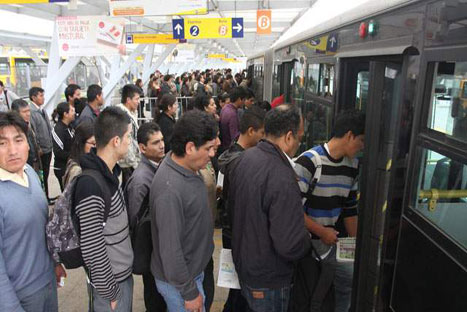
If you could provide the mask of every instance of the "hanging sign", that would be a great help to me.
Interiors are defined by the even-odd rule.
[[[271,10],[258,10],[257,13],[257,34],[265,35],[270,34],[271,34],[272,30]]]
[[[47,3],[54,3],[65,2],[69,2],[69,0],[0,0],[0,4],[28,4]]]
[[[180,63],[193,62],[195,59],[195,51],[193,50],[178,50],[178,52],[173,61],[175,63]]]
[[[207,58],[218,58],[222,59],[223,58],[227,58],[227,55],[225,54],[207,54]]]
[[[196,39],[219,38],[243,38],[243,18],[190,18],[186,19],[172,19],[173,36],[177,39]]]
[[[129,44],[178,44],[180,40],[174,39],[172,34],[129,34],[127,35],[126,36],[126,43]]]
[[[207,0],[179,0],[175,1],[159,0],[109,0],[110,14],[113,16],[151,16],[174,15],[199,15],[208,13]]]
[[[72,16],[68,17],[57,17],[56,22],[58,33],[59,54],[64,57],[75,56],[81,56],[90,57],[94,56],[115,55],[119,54],[124,48],[122,41],[125,22],[121,19],[117,19],[106,16]]]

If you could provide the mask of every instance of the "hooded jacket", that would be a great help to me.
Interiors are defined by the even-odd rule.
[[[104,177],[107,182],[108,188],[111,193],[111,208],[106,222],[104,225],[104,211],[105,207],[103,193],[96,181],[90,176],[80,177],[76,183],[74,196],[75,210],[79,220],[81,233],[80,242],[84,262],[90,272],[91,282],[102,297],[111,301],[118,300],[122,295],[118,282],[122,282],[132,274],[133,252],[129,235],[128,217],[123,194],[118,179],[121,169],[117,164],[111,172],[103,160],[97,156],[94,148],[90,153],[83,156],[80,160],[81,169],[93,169],[99,171]]]
[[[219,164],[220,172],[224,175],[222,193],[223,204],[220,213],[220,219],[223,230],[222,232],[223,236],[228,236],[226,237],[231,238],[232,234],[232,214],[229,205],[229,199],[230,177],[233,170],[237,161],[244,151],[245,151],[243,147],[236,142],[234,142],[225,152],[221,154],[218,160]],[[230,248],[230,246],[224,246],[224,248]]]

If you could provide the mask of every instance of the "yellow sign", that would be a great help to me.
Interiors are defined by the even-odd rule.
[[[222,60],[226,62],[233,63],[238,63],[241,61],[236,60],[238,59],[232,58],[223,58]]]
[[[208,54],[208,58],[225,58],[228,56],[225,54]]]
[[[324,36],[317,38],[313,38],[305,42],[305,45],[311,49],[322,51],[326,51],[327,42],[328,36]]]
[[[190,19],[185,19],[185,38],[188,39],[220,38],[231,38],[232,36],[231,30],[232,30],[232,18],[204,18],[194,19],[188,18]]]
[[[174,39],[172,34],[133,34],[132,37],[132,43],[135,44],[178,44],[180,40]]]

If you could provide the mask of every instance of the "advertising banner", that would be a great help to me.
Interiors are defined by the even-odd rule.
[[[69,0],[0,0],[0,4],[28,4],[47,3],[52,3],[65,2],[69,2]]]
[[[121,19],[117,19],[106,16],[73,16],[69,17],[57,17],[56,22],[58,31],[60,56],[64,57],[75,56],[81,56],[90,57],[94,56],[115,55],[124,51],[124,46],[122,42],[125,22]]]
[[[160,0],[109,0],[110,14],[113,16],[145,16],[178,15],[199,15],[208,13],[207,0],[178,0],[174,1]]]

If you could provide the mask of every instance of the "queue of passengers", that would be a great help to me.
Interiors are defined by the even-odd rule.
[[[223,311],[330,311],[343,312],[349,310],[354,264],[336,262],[336,244],[338,237],[357,236],[358,166],[357,153],[363,149],[365,120],[361,112],[347,111],[337,117],[331,141],[314,147],[295,158],[304,133],[303,116],[295,105],[285,104],[272,108],[264,102],[255,102],[254,93],[240,80],[234,87],[231,72],[225,71],[226,75],[206,72],[182,76],[180,80],[190,92],[198,90],[190,111],[185,112],[176,122],[178,89],[183,94],[183,86],[173,89],[171,78],[164,75],[157,98],[157,107],[154,121],[139,124],[138,109],[143,94],[141,85],[125,85],[122,90],[121,104],[103,109],[102,87],[92,84],[87,91],[87,104],[82,105],[79,85],[69,85],[65,92],[67,102],[58,104],[53,115],[55,127],[44,109],[44,89],[33,87],[29,93],[30,103],[20,99],[13,100],[9,111],[0,114],[0,311],[58,311],[57,287],[66,275],[64,257],[52,245],[67,245],[60,233],[66,230],[60,212],[66,203],[76,221],[74,231],[79,234],[79,255],[73,255],[84,267],[87,277],[90,311],[133,311],[133,273],[143,276],[145,311],[210,311],[215,292],[213,256],[215,226],[222,227],[222,248],[231,249],[241,289],[230,289]],[[62,194],[58,199],[50,198],[47,180],[53,151],[55,172]],[[217,102],[204,85],[216,82]],[[161,78],[157,72],[149,85]],[[51,214],[48,206],[56,201]],[[223,175],[223,184],[216,180]]]

